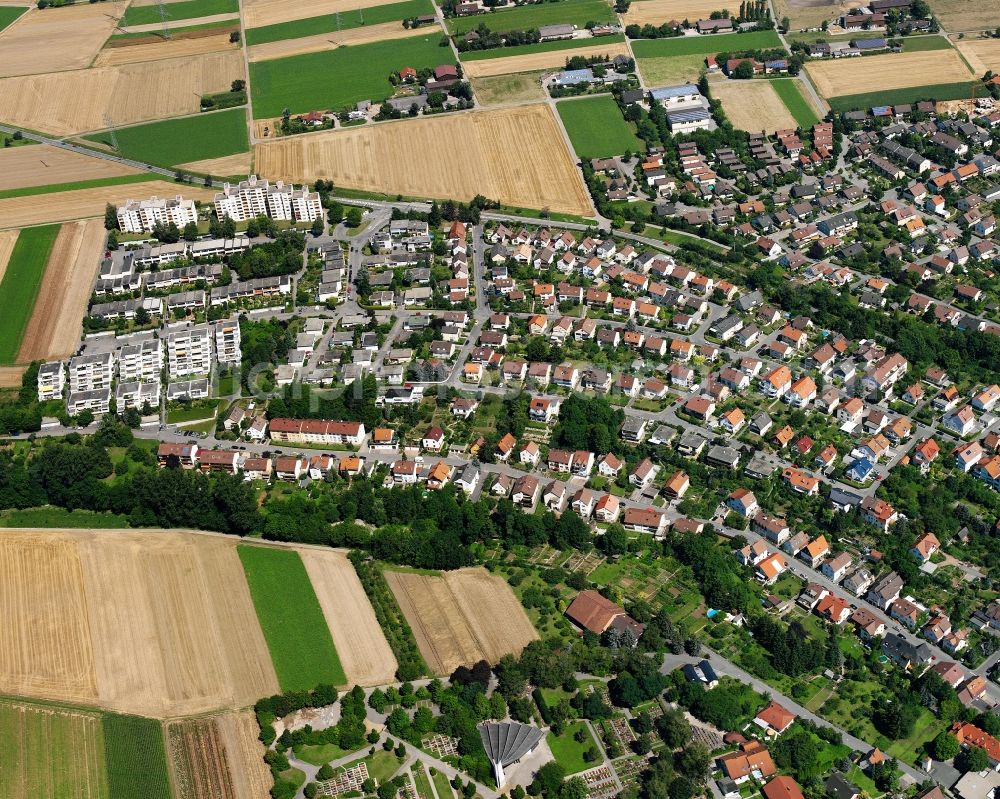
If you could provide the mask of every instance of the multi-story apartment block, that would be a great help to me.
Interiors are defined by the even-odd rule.
[[[216,356],[219,363],[239,364],[242,358],[241,346],[241,336],[239,324],[236,319],[217,322],[214,329],[215,335]]]
[[[297,189],[278,180],[273,185],[252,175],[235,186],[224,184],[223,191],[216,194],[214,200],[217,214],[220,219],[227,216],[235,222],[245,221],[261,216],[268,216],[277,220],[310,221],[323,216],[322,204],[318,193],[308,191],[305,187]]]
[[[110,389],[113,380],[115,363],[113,353],[107,352],[74,357],[69,362],[69,385],[71,394],[107,389]]]
[[[141,409],[147,404],[154,409],[159,409],[161,384],[158,379],[154,382],[139,382],[135,381],[119,382],[116,391],[116,405],[119,412],[129,407]]]
[[[62,399],[66,383],[66,373],[65,364],[61,361],[42,363],[38,371],[37,382],[38,398],[39,402]]]
[[[89,410],[96,414],[108,412],[110,407],[111,388],[105,388],[86,391],[70,392],[66,405],[67,411],[70,415],[75,415],[85,410]]]
[[[138,233],[152,231],[157,224],[168,225],[173,222],[179,229],[192,222],[197,222],[197,210],[193,200],[186,200],[178,194],[174,199],[163,199],[155,197],[139,201],[129,200],[117,210],[118,227],[125,233]]]
[[[364,423],[349,421],[315,420],[302,420],[286,418],[275,418],[270,421],[270,438],[276,442],[338,445],[343,444],[358,446],[365,440],[366,432]]]
[[[119,378],[123,383],[132,382],[140,382],[159,381],[164,361],[163,346],[161,339],[149,339],[133,344],[129,344],[122,347],[119,352]]]
[[[213,330],[208,326],[198,326],[175,331],[168,334],[167,341],[168,371],[171,376],[203,375],[210,372],[212,363],[213,341]]]

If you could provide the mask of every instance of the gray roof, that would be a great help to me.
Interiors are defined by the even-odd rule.
[[[700,94],[698,87],[694,84],[685,84],[655,88],[650,91],[651,99],[658,100],[669,98],[688,96],[694,94]]]
[[[539,728],[524,724],[509,722],[484,724],[479,729],[484,747],[491,762],[507,766],[517,761],[533,749],[543,737],[543,732]]]

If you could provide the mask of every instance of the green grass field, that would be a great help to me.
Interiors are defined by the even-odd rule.
[[[238,0],[182,0],[178,2],[172,2],[167,5],[168,20],[173,21],[198,18],[230,13],[237,13],[239,9]],[[123,27],[160,23],[161,19],[158,8],[155,4],[146,6],[131,6],[126,12],[119,24]]]
[[[704,55],[753,49],[781,48],[781,43],[775,31],[753,31],[746,33],[713,35],[692,37],[679,37],[656,39],[633,40],[632,49],[636,58],[669,57],[687,55]]]
[[[547,52],[578,49],[584,47],[600,47],[600,45],[621,43],[625,40],[623,35],[613,35],[596,38],[565,40],[560,40],[542,43],[467,52],[460,54],[463,61],[489,60],[494,58],[533,54]],[[566,57],[571,57],[573,53],[569,53]]]
[[[115,185],[144,182],[155,178],[151,173],[141,173],[134,175],[127,175],[72,182],[67,183],[25,187],[0,191],[0,199],[41,195],[45,194]]]
[[[587,22],[607,23],[616,21],[616,15],[608,3],[603,0],[563,0],[555,2],[514,6],[484,14],[449,19],[446,24],[450,33],[454,35],[461,35],[484,24],[492,31],[503,32],[514,30],[526,30],[552,24],[573,24],[580,28],[584,28]]]
[[[771,82],[774,89],[796,121],[798,125],[804,128],[809,128],[821,119],[803,95],[797,80],[793,79],[776,79]]]
[[[433,782],[438,795],[439,799],[454,799],[454,792],[446,775],[437,769],[431,776]]]
[[[0,315],[0,364],[13,364],[17,356],[26,327],[31,316],[47,262],[60,226],[56,224],[21,230],[10,257],[3,279],[0,283],[0,306],[4,310]]]
[[[0,6],[0,32],[21,16],[24,12],[28,10],[27,7],[15,6]]]
[[[96,713],[2,701],[0,708],[0,797],[90,797],[94,799],[109,799],[108,779],[105,767],[104,735],[100,715]]]
[[[927,51],[952,49],[952,45],[945,37],[936,35],[929,35],[925,36],[917,36],[905,37],[902,39],[903,45],[903,52],[908,52]]]
[[[301,558],[295,551],[242,545],[238,549],[254,603],[282,690],[286,691],[311,689],[321,683],[346,684],[346,677],[335,648],[321,608]]]
[[[51,506],[18,510],[9,510],[0,515],[0,528],[17,528],[21,527],[36,528],[103,529],[119,529],[128,527],[128,521],[125,516],[108,512],[91,512],[80,510],[71,511],[63,508]]]
[[[583,756],[585,751],[596,744],[590,732],[583,721],[578,721],[567,724],[562,735],[557,736],[550,732],[546,738],[555,760],[565,768],[568,774],[574,774],[596,766],[597,762],[587,762]],[[586,740],[582,743],[576,741],[574,735],[580,730],[586,731]]]
[[[246,43],[251,46],[275,41],[298,38],[360,27],[364,25],[374,25],[397,21],[434,13],[434,8],[430,0],[405,0],[359,10],[343,11],[338,15],[332,14],[291,21],[246,30]]]
[[[189,162],[246,152],[249,147],[245,111],[239,107],[222,111],[120,128],[116,132],[121,155],[161,166],[169,167]],[[88,135],[85,139],[111,145],[108,133]]]
[[[110,799],[132,799],[140,796],[146,799],[168,799],[172,797],[162,726],[159,721],[142,717],[109,713],[104,716],[103,725],[105,752]]]
[[[441,35],[430,35],[342,47],[333,50],[297,55],[279,59],[250,63],[250,81],[253,88],[253,110],[255,118],[271,118],[280,116],[286,107],[294,114],[317,110],[338,110],[366,99],[379,103],[392,95],[394,89],[387,77],[408,65],[418,70],[454,63],[451,50],[437,46]]]
[[[617,104],[610,95],[603,95],[581,99],[564,100],[557,104],[558,113],[566,129],[577,156],[583,159],[611,157],[622,154],[627,151],[633,152],[642,150],[643,144],[634,134],[629,124],[625,121]]]
[[[923,100],[945,100],[966,99],[971,96],[973,87],[982,85],[977,81],[930,85],[872,92],[827,98],[832,110],[838,113],[851,110],[867,110],[874,106],[887,105],[908,104]]]

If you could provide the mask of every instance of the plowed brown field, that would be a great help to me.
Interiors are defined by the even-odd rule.
[[[170,763],[172,769],[175,794],[179,799],[241,799],[235,792],[227,753],[215,719],[207,718],[170,723],[167,728]]]
[[[310,183],[320,177],[344,187],[402,195],[471,200],[477,193],[513,206],[583,215],[592,214],[591,203],[564,138],[548,105],[538,104],[506,109],[455,113],[288,138],[258,145],[255,152],[256,173],[265,178]]]
[[[354,568],[345,555],[339,552],[303,549],[299,552],[319,601],[349,683],[367,686],[378,685],[393,682],[397,663]]]
[[[35,145],[0,149],[0,191],[37,186],[50,185],[137,174],[138,170],[98,158],[83,155],[60,148],[41,144]]]
[[[106,232],[100,218],[62,225],[50,255],[31,317],[23,338],[18,358],[19,363],[68,357],[78,349],[82,324],[104,247]]]
[[[404,572],[386,571],[385,577],[412,629],[421,653],[434,674],[451,674],[458,665],[471,665],[483,658],[493,664],[504,654],[518,654],[531,641],[538,637],[524,610],[505,581],[479,567],[443,573],[440,577]]]

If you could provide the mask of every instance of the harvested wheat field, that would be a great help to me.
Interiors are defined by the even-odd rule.
[[[265,748],[258,738],[259,729],[254,713],[250,711],[238,711],[217,716],[216,721],[221,739],[226,749],[235,794],[238,799],[269,799],[272,780],[270,771],[264,760]]]
[[[518,654],[530,642],[538,637],[524,610],[505,581],[479,567],[446,572],[435,576],[404,572],[385,571],[385,577],[412,629],[421,654],[434,674],[451,674],[458,665],[471,665],[483,658],[492,664],[505,654]]]
[[[152,180],[147,182],[108,186],[54,193],[0,199],[0,226],[16,228],[94,217],[103,217],[107,203],[119,205],[129,199],[153,197],[173,197],[181,192],[185,198],[207,201],[214,197],[214,191],[190,185],[183,186],[164,180]]]
[[[0,121],[59,135],[71,135],[108,127],[105,117],[109,114],[117,126],[156,119],[193,114],[199,112],[201,95],[229,90],[232,80],[246,78],[241,51],[235,49],[228,52],[111,67],[103,67],[52,74],[0,79]]]
[[[0,231],[0,281],[2,281],[5,271],[18,236],[19,230],[9,230],[7,231]]]
[[[370,686],[394,682],[397,663],[354,568],[342,552],[301,549],[299,553],[314,588],[349,683]]]
[[[20,388],[23,375],[27,367],[23,366],[15,366],[13,367],[0,367],[0,389],[7,388]]]
[[[193,38],[159,39],[155,41],[127,47],[112,47],[102,50],[94,61],[94,67],[113,66],[182,57],[187,57],[229,50],[239,51],[240,46],[229,41],[229,33],[219,33],[212,36],[204,36]]]
[[[564,68],[567,58],[579,56],[585,57],[606,55],[610,58],[620,55],[632,56],[626,43],[611,43],[599,46],[589,46],[564,50],[559,50],[514,56],[509,56],[462,62],[465,77],[472,79],[528,71]]]
[[[296,3],[288,2],[288,0],[246,0],[243,4],[244,25],[248,28],[255,28],[290,21],[309,18],[389,4],[400,0],[302,0]]]
[[[52,249],[30,319],[23,338],[17,361],[21,363],[70,357],[77,349],[80,341],[81,321],[86,312],[106,239],[106,232],[101,218],[64,224],[61,228]]]
[[[712,82],[711,91],[713,98],[720,100],[726,115],[735,127],[750,132],[758,132],[765,131],[770,134],[777,130],[797,127],[797,123],[784,103],[775,91],[771,83],[767,81],[745,81],[724,80]]]
[[[206,25],[227,22],[232,22],[234,26],[238,26],[239,16],[238,11],[197,17],[197,25]],[[147,24],[133,25],[121,28],[121,32],[132,34],[141,33],[148,33],[153,34],[162,32],[163,22],[156,22]],[[192,24],[192,18],[184,18],[176,20],[167,19],[167,28],[171,31],[184,28]]]
[[[100,706],[154,717],[201,713],[214,709],[244,707],[279,690],[270,655],[263,637],[233,540],[179,533],[112,533],[83,534],[79,539],[80,556],[87,585],[86,606],[90,614]]]
[[[309,183],[320,177],[344,187],[403,195],[471,200],[477,193],[513,206],[583,215],[592,214],[590,200],[564,138],[548,105],[538,104],[500,110],[463,112],[301,136],[259,144],[255,152],[256,173],[266,178]]]
[[[364,44],[373,42],[426,35],[429,30],[424,27],[407,29],[398,21],[362,26],[336,32],[331,32],[293,39],[286,39],[248,47],[248,57],[250,61],[261,61],[281,58],[289,56],[334,49],[341,46]]]
[[[967,60],[976,74],[981,75],[990,70],[995,72],[1000,71],[1000,39],[982,39],[976,40],[967,39],[952,42]]]
[[[180,168],[201,174],[224,176],[248,175],[251,171],[251,154],[248,152],[181,164]]]
[[[86,68],[112,33],[128,4],[120,3],[81,4],[43,10],[31,9],[0,34],[0,77],[34,74]]]
[[[949,32],[993,30],[1000,24],[1000,6],[992,0],[931,0],[930,6],[935,18],[939,20],[943,28]]]
[[[136,174],[140,171],[109,161],[80,154],[45,144],[0,149],[0,191],[37,186],[50,185]]]
[[[730,10],[734,17],[738,15],[740,7],[739,0],[634,0],[627,11],[622,17],[624,24],[653,25],[658,26],[671,20],[681,21],[688,19],[692,24],[699,19],[708,19],[713,11]]]
[[[779,20],[785,16],[789,16],[792,30],[802,30],[819,28],[824,20],[831,20],[859,5],[849,0],[774,0],[774,18]]]
[[[0,537],[0,607],[4,608],[4,623],[0,627],[0,693],[92,704],[98,695],[86,598],[86,581],[74,537],[57,533],[45,535],[5,531]]]
[[[826,98],[926,85],[930,83],[941,84],[969,80],[973,77],[955,50],[935,50],[831,60],[807,64],[806,68],[819,94]]]

